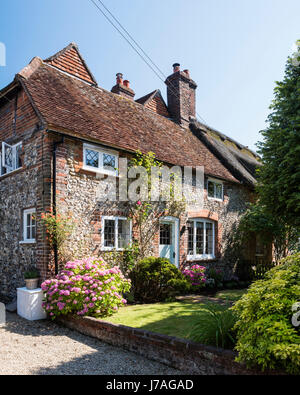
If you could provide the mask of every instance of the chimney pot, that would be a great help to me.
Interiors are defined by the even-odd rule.
[[[111,90],[111,92],[127,98],[133,100],[133,99],[135,95],[134,91],[130,88],[130,83],[128,80],[124,80],[123,82],[123,74],[121,73],[117,73],[116,76],[116,84]]]
[[[184,70],[184,73],[187,74],[188,77],[190,77],[190,74],[188,69]]]
[[[174,73],[180,71],[180,64],[178,63],[174,63],[173,66],[173,71]]]
[[[123,84],[123,74],[121,73],[117,73],[116,76],[117,77],[116,80],[117,84]]]

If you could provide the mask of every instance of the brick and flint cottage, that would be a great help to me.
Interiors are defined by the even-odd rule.
[[[191,78],[188,70],[180,71],[180,64],[175,64],[173,72],[166,80],[167,92],[167,104],[157,89],[136,101],[129,82],[123,79],[122,74],[117,74],[117,82],[110,92],[99,86],[79,52],[76,44],[72,44],[46,60],[36,57],[15,76],[14,80],[0,91],[0,263],[0,294],[13,298],[17,287],[23,285],[23,273],[30,265],[37,265],[43,278],[53,275],[53,267],[50,263],[49,250],[44,227],[39,223],[40,214],[55,206],[60,213],[69,213],[78,222],[68,246],[70,257],[95,256],[111,250],[120,250],[131,241],[134,232],[125,205],[121,202],[99,201],[98,196],[106,177],[102,175],[119,176],[111,168],[117,169],[119,160],[124,157],[129,158],[138,150],[144,153],[154,152],[158,160],[169,166],[204,166],[205,186],[203,207],[198,210],[187,210],[179,217],[161,218],[161,226],[153,242],[153,255],[167,256],[178,267],[193,262],[213,263],[232,270],[233,262],[230,257],[230,241],[241,216],[254,195],[255,169],[259,163],[255,153],[223,134],[198,122],[196,118],[195,92],[197,85]],[[255,242],[247,249],[247,258],[255,257]]]

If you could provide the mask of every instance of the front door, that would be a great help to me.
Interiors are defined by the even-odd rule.
[[[170,260],[170,262],[178,267],[178,244],[177,246],[178,240],[178,234],[177,236],[178,228],[178,223],[174,220],[170,220],[164,219],[160,221],[159,253],[161,258],[166,258]]]

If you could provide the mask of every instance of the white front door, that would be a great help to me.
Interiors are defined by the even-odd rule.
[[[161,220],[160,223],[159,246],[159,253],[161,258],[165,258],[169,259],[171,263],[179,267],[179,261],[178,240],[178,236],[179,226],[178,219],[169,219],[168,217]]]

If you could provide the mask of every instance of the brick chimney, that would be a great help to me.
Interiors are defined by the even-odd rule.
[[[195,102],[196,94],[195,96],[197,85],[191,78],[188,70],[181,71],[179,62],[173,65],[173,73],[167,78],[165,82],[167,86],[167,91],[168,109],[170,113],[172,118],[178,123],[185,127],[189,126],[190,118],[196,118],[196,100]]]
[[[117,73],[116,76],[116,84],[111,90],[111,92],[133,100],[134,96],[135,96],[135,92],[130,88],[130,84],[128,80],[123,81],[123,74],[121,73]]]

